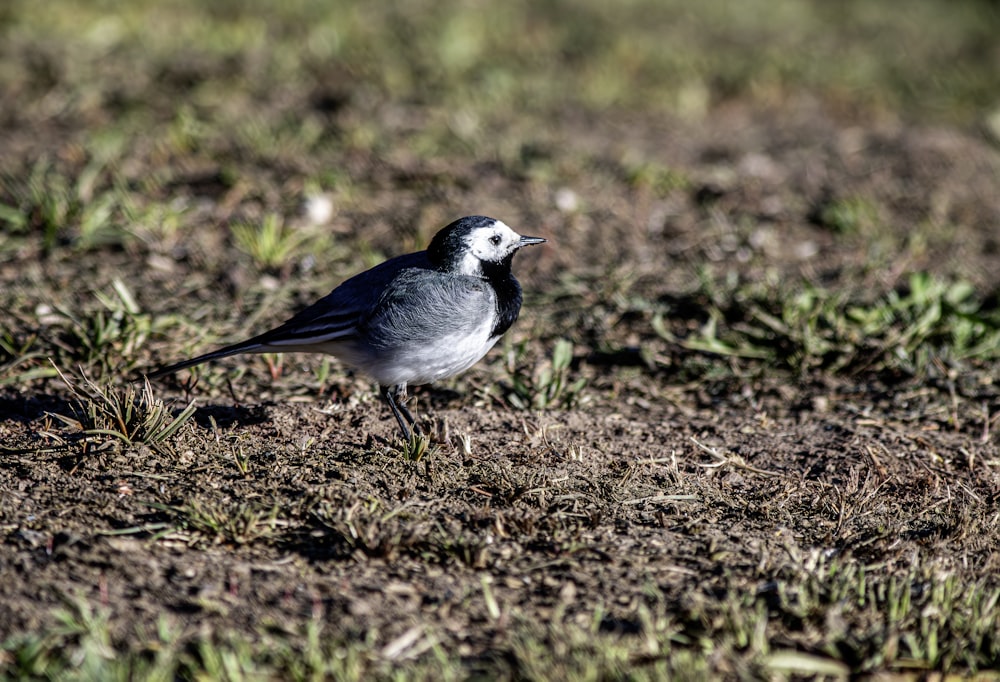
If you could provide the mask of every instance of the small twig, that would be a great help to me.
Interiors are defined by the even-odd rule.
[[[626,500],[621,502],[622,505],[633,505],[645,503],[654,503],[672,501],[680,501],[695,500],[700,499],[695,495],[653,495],[647,497],[637,498]]]
[[[693,437],[689,439],[701,449],[707,452],[716,458],[717,462],[712,464],[706,464],[698,463],[698,466],[706,468],[718,468],[728,464],[736,468],[767,476],[778,477],[783,475],[779,473],[757,468],[747,464],[739,457],[735,455],[726,456],[718,452],[715,448],[702,444]]]

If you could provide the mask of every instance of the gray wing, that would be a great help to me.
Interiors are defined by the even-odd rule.
[[[360,321],[369,313],[379,300],[387,286],[401,271],[430,272],[432,267],[424,251],[394,258],[347,280],[323,298],[301,311],[277,328],[244,342],[265,346],[279,350],[283,346],[305,346],[324,343],[354,334]]]
[[[386,350],[416,343],[432,343],[452,334],[472,333],[481,327],[485,321],[496,315],[496,295],[489,283],[479,278],[421,269],[409,269],[401,272],[385,290],[373,310],[358,325],[358,332],[365,337],[367,344],[378,350]]]
[[[393,258],[345,281],[326,296],[298,313],[278,327],[247,340],[150,372],[147,378],[155,378],[209,361],[244,353],[276,352],[306,350],[311,346],[353,336],[357,333],[359,323],[371,313],[389,283],[401,272],[432,272],[432,267],[424,251]]]

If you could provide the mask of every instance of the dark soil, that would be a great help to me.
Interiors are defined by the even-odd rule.
[[[487,213],[550,242],[514,262],[528,298],[510,342],[455,382],[415,390],[415,411],[439,436],[432,452],[410,462],[395,443],[395,425],[365,379],[339,370],[318,382],[319,358],[289,355],[275,371],[264,358],[233,359],[201,372],[198,384],[184,388],[185,375],[155,385],[156,396],[199,405],[195,417],[162,447],[128,446],[113,438],[82,440],[51,415],[78,415],[73,396],[56,377],[6,384],[0,391],[0,538],[0,638],[53,627],[56,610],[77,597],[110,610],[113,641],[124,646],[166,616],[186,632],[298,632],[318,618],[329,635],[390,645],[413,629],[432,634],[447,652],[474,662],[511,660],[511,633],[528,624],[589,622],[599,613],[600,631],[638,638],[647,612],[668,618],[691,639],[718,630],[722,611],[708,605],[746,598],[771,608],[766,634],[771,645],[827,655],[830,640],[853,671],[878,670],[872,608],[798,613],[777,590],[832,562],[864,566],[871,581],[949,574],[969,583],[1000,584],[1000,456],[996,417],[1000,410],[995,367],[967,363],[959,376],[942,363],[918,373],[791,371],[758,362],[699,353],[681,343],[709,318],[700,279],[797,287],[806,280],[868,300],[905,286],[911,271],[971,281],[989,306],[1000,284],[1000,153],[974,132],[832,121],[807,103],[779,111],[751,112],[733,105],[700,122],[634,120],[619,113],[594,121],[568,116],[521,167],[457,158],[343,159],[363,202],[335,215],[329,230],[339,239],[389,256],[419,246],[435,228],[464,213]],[[128,368],[111,357],[108,377],[170,361],[276,323],[366,264],[347,249],[341,258],[263,274],[229,244],[224,224],[270,199],[253,193],[298,171],[245,166],[243,195],[199,181],[219,169],[179,176],[163,191],[200,205],[195,224],[169,249],[129,246],[48,255],[29,242],[0,264],[5,333],[58,353],[60,327],[47,327],[39,307],[97,311],[94,296],[119,277],[153,317],[177,313],[189,322],[153,335]],[[569,407],[523,411],[511,407],[509,365],[541,366],[559,336],[576,344],[571,376],[588,382]],[[822,223],[822,208],[834,201],[861,197],[878,219],[846,233]],[[675,186],[637,180],[628,158],[681,175]],[[554,191],[572,189],[580,205],[567,213],[554,205]],[[7,131],[4,147],[28,151],[32,144]],[[737,674],[730,661],[718,660],[716,674]],[[662,314],[669,336],[652,330],[655,315]],[[25,157],[4,162],[15,174]],[[8,378],[24,369],[7,360]]]

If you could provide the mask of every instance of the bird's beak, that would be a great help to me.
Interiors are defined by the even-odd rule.
[[[544,243],[548,240],[538,237],[525,236],[521,236],[518,243],[518,248],[522,247]]]

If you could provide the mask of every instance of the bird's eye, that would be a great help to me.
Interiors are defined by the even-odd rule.
[[[498,246],[501,242],[501,236],[497,234],[495,234],[489,238],[490,243],[494,245],[494,246]]]

